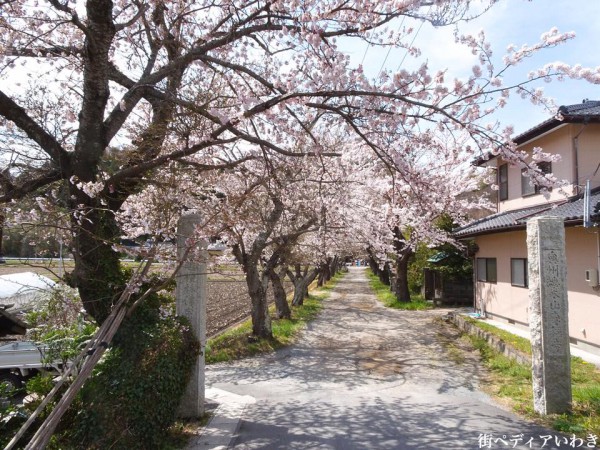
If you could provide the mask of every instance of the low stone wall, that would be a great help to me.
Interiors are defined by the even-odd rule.
[[[483,339],[493,348],[507,357],[517,361],[518,362],[525,365],[531,365],[531,356],[517,350],[499,338],[469,322],[462,316],[458,314],[451,314],[451,320],[458,328],[472,335],[475,335]]]

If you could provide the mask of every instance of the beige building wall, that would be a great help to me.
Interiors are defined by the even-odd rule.
[[[552,171],[556,178],[572,183],[574,179],[572,133],[572,126],[567,123],[552,132],[519,147],[521,150],[531,153],[534,147],[541,147],[544,152],[560,155],[561,161],[552,164]],[[498,205],[499,212],[527,207],[543,203],[561,201],[574,194],[572,185],[565,189],[565,194],[556,189],[550,192],[549,197],[545,198],[542,194],[535,194],[523,196],[521,187],[522,171],[520,167],[508,165],[508,200],[501,201]],[[497,162],[501,165],[503,161]]]
[[[587,180],[590,180],[592,189],[600,186],[600,124],[565,124],[530,142],[523,144],[518,148],[530,153],[534,147],[541,147],[544,151],[561,156],[561,161],[552,164],[553,174],[560,180],[565,180],[570,184],[561,192],[557,189],[552,191],[547,199],[542,194],[536,194],[523,196],[521,189],[521,168],[509,165],[508,172],[508,199],[498,203],[498,212],[518,209],[544,203],[560,201],[581,192]],[[505,163],[497,158],[489,163],[495,168]]]
[[[572,125],[572,132],[573,136],[577,136],[578,150],[578,163],[577,168],[578,184],[583,187],[588,179],[590,180],[592,189],[600,186],[600,170],[598,167],[600,163],[600,124],[589,124],[585,125]]]
[[[585,269],[599,270],[599,263],[598,228],[584,228],[579,226],[566,228],[566,247],[568,278],[569,302],[569,318],[570,336],[582,344],[589,342],[599,346],[596,350],[600,351],[600,327],[598,323],[600,316],[600,291],[598,287],[593,288],[585,281]]]
[[[584,349],[600,354],[600,328],[597,324],[600,313],[600,290],[590,287],[585,280],[585,269],[598,269],[598,230],[579,227],[566,227],[567,282],[569,301],[569,329],[572,342]],[[480,249],[476,256],[477,258],[497,258],[497,283],[476,281],[475,286],[475,305],[477,310],[494,318],[524,326],[528,325],[528,289],[511,285],[510,258],[527,258],[526,231],[514,231],[477,237],[476,242]]]
[[[476,309],[483,313],[489,313],[504,319],[513,321],[524,325],[528,324],[528,290],[524,288],[511,286],[510,271],[510,258],[526,258],[527,254],[524,230],[476,237],[476,243],[480,249],[475,258],[497,258],[497,282],[483,282],[475,281]]]

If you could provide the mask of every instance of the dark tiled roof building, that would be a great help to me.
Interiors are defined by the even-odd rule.
[[[542,171],[553,174],[558,180],[566,180],[566,186],[548,192],[546,198],[523,174],[523,169],[504,160],[500,156],[489,154],[477,160],[475,164],[495,171],[497,179],[497,212],[456,229],[453,234],[459,239],[474,241],[476,252],[474,260],[474,307],[483,316],[511,323],[517,326],[527,327],[529,310],[528,281],[528,254],[526,240],[527,220],[542,216],[554,216],[564,219],[567,264],[568,316],[571,343],[600,356],[600,328],[596,323],[600,313],[600,284],[597,280],[600,267],[600,227],[594,225],[600,224],[600,101],[586,101],[580,104],[561,106],[555,116],[515,137],[518,150],[530,155],[535,147],[541,147],[543,151],[559,155],[561,159],[539,165]],[[590,222],[584,227],[584,202],[589,200]],[[589,182],[590,194],[584,198],[584,188]]]
[[[564,219],[566,225],[581,225],[583,222],[584,200],[583,195],[578,195],[564,202],[546,203],[525,208],[497,213],[471,223],[465,226],[455,229],[453,235],[460,239],[470,238],[477,235],[521,229],[525,229],[527,220],[534,217],[547,216],[559,217]],[[600,189],[597,189],[590,197],[590,204],[591,218],[594,222],[600,219],[600,215],[597,211],[600,200]]]

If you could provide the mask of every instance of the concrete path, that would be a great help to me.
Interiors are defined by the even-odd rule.
[[[272,354],[233,363],[210,366],[206,375],[209,391],[221,396],[223,408],[227,408],[227,394],[234,404],[224,416],[216,411],[215,420],[226,418],[224,430],[222,423],[209,424],[203,440],[199,439],[189,448],[282,449],[395,449],[568,448],[567,444],[555,445],[555,432],[535,426],[502,409],[478,389],[480,382],[478,356],[472,352],[463,357],[461,352],[449,351],[444,342],[455,342],[454,338],[432,320],[444,311],[414,312],[391,310],[380,305],[368,286],[363,268],[350,268],[350,272],[332,293],[319,317],[309,325],[296,345]],[[216,433],[218,439],[210,439],[210,433]]]

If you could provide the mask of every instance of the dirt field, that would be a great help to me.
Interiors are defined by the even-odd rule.
[[[234,324],[249,317],[251,308],[250,298],[249,298],[245,281],[214,281],[209,281],[208,288],[207,315],[207,336],[213,336]],[[286,291],[291,292],[291,283],[286,283]],[[270,302],[272,302],[272,294],[269,289]]]
[[[207,336],[213,336],[234,324],[250,316],[251,305],[246,286],[241,271],[230,270],[226,273],[214,274],[209,274],[207,309]],[[43,261],[38,264],[32,263],[27,265],[11,263],[7,264],[0,264],[0,275],[24,272],[33,272],[41,274],[57,281],[58,266],[53,263],[49,270]],[[291,292],[291,283],[285,283],[286,291]],[[65,263],[66,271],[70,270],[69,263]],[[272,302],[272,293],[268,292],[270,297]]]
[[[5,275],[24,272],[34,272],[45,276],[56,281],[58,278],[59,268],[57,264],[48,265],[48,264],[42,262],[38,264],[34,263],[24,264],[19,264],[12,262],[0,264],[0,276]],[[68,263],[65,263],[65,268],[67,271],[71,270]]]

